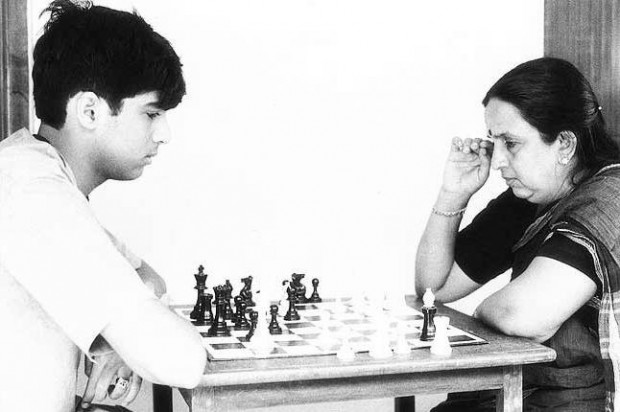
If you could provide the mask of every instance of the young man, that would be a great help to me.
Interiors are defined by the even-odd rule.
[[[158,34],[138,15],[67,0],[57,0],[49,5],[50,18],[34,50],[33,85],[36,112],[42,123],[37,135],[22,129],[0,143],[0,366],[0,411],[75,411],[76,377],[81,351],[95,362],[84,397],[85,403],[105,397],[111,384],[111,398],[126,402],[135,398],[142,377],[156,383],[184,388],[198,385],[207,358],[196,329],[168,309],[156,296],[165,292],[165,285],[149,266],[137,258],[100,225],[89,206],[88,195],[107,179],[128,180],[138,178],[157,153],[159,145],[170,141],[166,111],[177,106],[186,92],[179,59],[168,41]]]

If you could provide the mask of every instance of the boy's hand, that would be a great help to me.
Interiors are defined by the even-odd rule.
[[[137,375],[127,367],[121,358],[115,352],[111,352],[94,357],[95,364],[86,358],[85,371],[89,378],[88,379],[84,394],[78,411],[83,410],[89,410],[90,405],[94,401],[100,402],[107,397],[124,405],[130,404],[136,398],[141,386],[142,378]]]

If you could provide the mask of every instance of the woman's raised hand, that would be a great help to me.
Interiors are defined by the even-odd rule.
[[[454,137],[452,141],[449,155],[444,170],[444,174],[442,187],[442,191],[451,195],[469,199],[472,195],[482,187],[488,178],[490,169],[491,159],[493,148],[493,142],[488,140]]]

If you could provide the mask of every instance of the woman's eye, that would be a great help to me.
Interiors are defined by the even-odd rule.
[[[512,141],[507,141],[506,140],[505,145],[508,149],[512,149],[512,148],[516,147],[517,143]]]
[[[154,119],[156,118],[161,114],[158,112],[154,112],[150,113],[147,113],[147,114],[150,119]]]

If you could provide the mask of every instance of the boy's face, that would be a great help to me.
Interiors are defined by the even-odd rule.
[[[159,145],[170,141],[170,134],[165,111],[157,107],[158,97],[157,92],[150,92],[124,99],[121,109],[117,115],[112,115],[110,110],[105,116],[104,126],[97,142],[96,167],[97,172],[103,179],[126,180],[135,179],[141,175],[145,166],[151,163],[153,158],[157,153]]]

